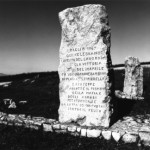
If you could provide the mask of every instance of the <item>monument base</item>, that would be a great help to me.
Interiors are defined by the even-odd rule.
[[[140,100],[140,101],[144,100],[144,97],[140,97],[131,95],[127,95],[127,94],[119,90],[116,90],[115,92],[115,96],[118,98],[124,99],[135,100]]]

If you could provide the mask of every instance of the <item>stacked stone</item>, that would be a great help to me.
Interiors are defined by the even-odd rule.
[[[112,86],[111,70],[112,62],[111,64],[110,49],[110,28],[108,24],[108,18],[105,7],[101,5],[98,4],[94,5],[86,5],[78,7],[66,9],[59,13],[59,16],[62,29],[62,36],[60,50],[60,64],[58,69],[59,73],[60,81],[60,94],[59,121],[65,123],[73,122],[82,126],[99,126],[108,127],[110,124],[110,120],[113,110],[111,84]]]
[[[108,129],[100,127],[83,127],[78,125],[72,124],[63,124],[53,119],[49,119],[42,117],[33,117],[29,116],[25,117],[25,115],[5,114],[7,113],[0,112],[0,124],[4,124],[6,125],[13,126],[11,125],[17,126],[34,129],[35,130],[43,129],[44,132],[66,133],[68,133],[74,136],[78,136],[92,138],[96,138],[108,140],[114,139],[117,142],[123,141],[126,143],[133,143],[135,142],[139,144],[143,144],[147,146],[150,146],[150,114],[144,115],[139,115],[132,117],[133,116],[127,117],[122,118],[124,119],[119,120],[109,128]]]
[[[123,92],[119,90],[117,90],[115,91],[115,95],[119,98],[125,99],[136,100],[143,100],[144,98],[142,97],[143,91],[143,68],[140,64],[139,59],[135,57],[130,57],[132,56],[125,58],[125,74],[124,85]]]
[[[140,67],[140,63],[138,58],[134,57],[128,57],[127,59],[126,57],[125,64],[125,74],[124,87],[123,92],[128,95],[135,97],[141,97],[143,93],[143,69],[141,65]]]

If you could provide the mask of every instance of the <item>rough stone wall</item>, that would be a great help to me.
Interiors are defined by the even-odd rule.
[[[124,86],[124,90],[123,90],[125,94],[133,96],[141,97],[143,93],[143,69],[141,65],[140,67],[140,63],[138,58],[134,57],[128,57],[127,59],[126,57],[125,64],[125,75]]]
[[[2,124],[10,126],[18,126],[24,128],[29,128],[33,130],[43,130],[44,132],[65,133],[70,134],[75,136],[84,137],[96,138],[100,140],[102,140],[102,138],[106,140],[111,140],[111,139],[119,143],[121,142],[130,143],[136,143],[143,148],[143,145],[148,146],[150,146],[150,114],[144,115],[139,115],[127,117],[124,117],[120,120],[119,120],[109,128],[108,129],[97,127],[82,127],[77,125],[71,124],[62,124],[54,119],[50,119],[42,117],[37,117],[29,116],[25,117],[25,114],[20,115],[14,114],[8,114],[1,112],[0,113],[0,125]]]
[[[112,81],[110,73],[112,64],[110,54],[110,28],[108,22],[108,16],[106,10],[104,6],[98,4],[94,5],[89,4],[83,6],[71,8],[66,9],[59,13],[59,17],[62,29],[62,36],[60,48],[60,64],[58,70],[60,79],[59,90],[60,101],[59,114],[59,121],[63,123],[70,122],[74,122],[82,126],[99,126],[108,127],[110,123],[110,119],[113,109],[112,101],[111,92]]]

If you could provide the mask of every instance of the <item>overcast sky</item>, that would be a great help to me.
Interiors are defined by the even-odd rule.
[[[71,7],[79,6],[85,4],[98,3],[106,6],[108,12],[111,29],[111,42],[112,44],[111,49],[112,63],[115,64],[124,63],[125,57],[129,55],[139,57],[140,61],[150,61],[150,2],[142,0],[122,0],[118,1],[112,0],[107,0],[85,1],[87,0],[82,1],[72,0],[68,1],[64,0],[61,1],[39,0],[38,1],[34,0],[27,1],[19,0],[21,1],[7,0],[4,1],[0,0],[0,73],[12,74],[19,73],[27,72],[48,71],[56,71],[58,67],[59,63],[59,49],[61,37],[61,29],[60,24],[58,18],[58,12],[59,12],[66,8]]]

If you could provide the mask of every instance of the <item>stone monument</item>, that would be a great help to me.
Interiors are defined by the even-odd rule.
[[[143,91],[143,67],[141,66],[138,58],[129,56],[125,60],[125,76],[124,83],[123,92],[122,92],[118,90],[115,91],[115,95],[119,98],[129,99],[134,100],[143,100],[144,98],[142,97]]]
[[[97,126],[108,127],[110,124],[110,119],[113,111],[112,96],[111,97],[112,92],[111,87],[112,89],[111,66],[112,66],[110,54],[110,28],[108,22],[108,18],[105,7],[101,5],[97,4],[89,4],[87,5],[65,9],[59,13],[59,17],[61,25],[62,31],[62,35],[60,49],[60,62],[58,70],[60,79],[59,90],[60,103],[59,110],[59,121],[62,123],[68,123],[72,122],[82,126]]]
[[[125,61],[125,72],[124,87],[123,92],[128,95],[130,95],[134,97],[141,97],[143,93],[143,69],[141,65],[140,67],[140,63],[138,58],[134,57],[127,57]]]

